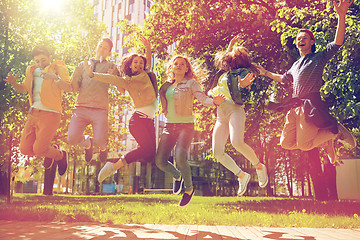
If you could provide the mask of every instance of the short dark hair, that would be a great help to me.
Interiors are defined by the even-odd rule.
[[[146,64],[147,62],[145,57],[141,55],[135,54],[133,54],[123,59],[120,68],[120,72],[128,76],[133,76],[134,74],[132,72],[130,67],[134,58],[137,57],[141,57],[143,59],[144,63],[144,71],[146,68]]]
[[[304,32],[308,34],[313,41],[314,39],[314,42],[316,42],[313,32],[308,29],[299,29],[298,34],[297,32],[297,36],[300,32]],[[314,54],[316,50],[316,48],[315,43],[314,43],[311,48],[311,50]]]
[[[35,46],[33,50],[32,51],[32,57],[34,58],[36,56],[40,55],[44,55],[48,57],[51,55],[48,49],[44,46]]]
[[[109,38],[103,38],[102,41],[107,42],[110,47],[110,51],[111,51],[113,47],[113,43],[111,39]]]

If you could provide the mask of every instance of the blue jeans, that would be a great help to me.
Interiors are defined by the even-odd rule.
[[[136,161],[148,163],[154,162],[156,150],[156,139],[154,121],[153,119],[145,116],[141,113],[135,112],[132,116],[129,122],[129,130],[130,132],[137,142],[139,146],[135,149],[126,154],[124,158],[127,163],[137,162]]]
[[[84,136],[83,133],[88,125],[92,125],[94,137],[94,145],[95,145],[102,149],[106,149],[108,140],[108,111],[104,109],[100,109],[84,107],[77,107],[74,111],[72,116],[70,122],[68,129],[68,143],[72,145],[78,145],[82,147],[87,147],[90,143],[89,136]]]
[[[187,160],[187,153],[193,137],[194,133],[194,123],[167,123],[161,137],[155,159],[157,165],[159,169],[172,175],[176,179],[180,178],[181,175],[184,180],[185,186],[185,191],[191,191],[193,188],[191,170]],[[178,169],[171,163],[168,160],[173,149],[176,144],[175,153],[175,159]]]

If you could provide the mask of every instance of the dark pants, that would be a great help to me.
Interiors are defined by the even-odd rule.
[[[309,163],[309,169],[313,184],[315,197],[316,200],[324,201],[329,200],[337,200],[338,198],[337,194],[336,181],[336,169],[333,165],[328,162],[324,164],[324,169],[323,171],[318,148],[315,148],[311,150],[306,152]]]
[[[194,135],[194,123],[167,123],[161,137],[156,155],[156,164],[159,169],[172,175],[174,179],[178,179],[181,175],[184,180],[185,187],[185,191],[189,191],[194,188],[192,182],[191,169],[187,160],[187,153]],[[171,164],[168,160],[175,145],[176,145],[175,152],[175,160],[177,165],[177,169],[173,164]]]
[[[156,138],[155,133],[154,120],[150,118],[143,116],[140,112],[135,112],[132,116],[129,123],[129,129],[131,134],[137,142],[139,146],[135,149],[126,154],[124,158],[127,163],[138,162],[142,162],[149,163],[154,162],[155,158],[156,148]]]
[[[56,162],[54,162],[51,167],[50,169],[45,169],[44,176],[44,187],[43,194],[46,195],[52,195],[53,193],[53,188],[56,172],[57,166]]]

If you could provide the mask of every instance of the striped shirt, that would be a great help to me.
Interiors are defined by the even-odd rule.
[[[295,62],[292,66],[282,77],[282,82],[293,82],[293,92],[292,97],[297,97],[301,98],[311,93],[315,93],[320,91],[320,89],[324,82],[322,78],[324,68],[327,62],[333,57],[340,47],[342,45],[337,45],[333,42],[327,45],[324,51],[308,54],[302,57]]]

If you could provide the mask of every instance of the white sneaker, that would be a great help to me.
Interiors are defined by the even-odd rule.
[[[239,187],[237,195],[240,196],[241,196],[246,192],[248,183],[249,183],[251,177],[249,173],[244,172],[245,174],[245,175],[242,179],[238,178],[239,183]]]
[[[268,183],[268,176],[266,167],[263,163],[262,165],[262,169],[256,169],[256,170],[258,177],[259,185],[261,188],[265,188]]]
[[[107,162],[101,170],[98,176],[98,182],[100,183],[106,178],[110,176],[115,172],[114,167],[114,163],[110,162]]]

